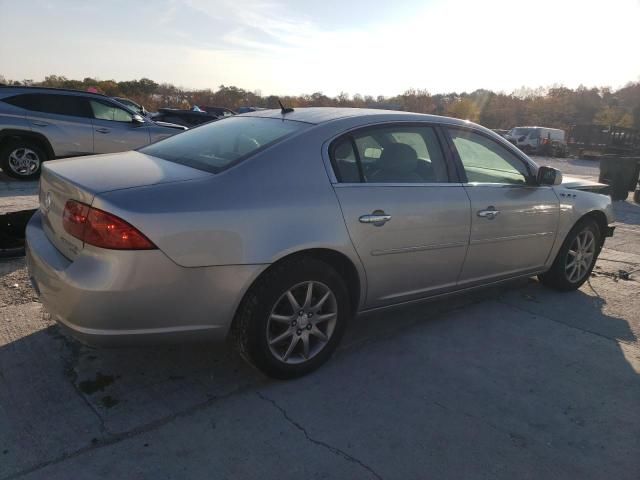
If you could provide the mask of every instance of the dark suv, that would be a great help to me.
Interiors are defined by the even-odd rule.
[[[110,153],[135,149],[183,131],[185,127],[177,125],[160,125],[104,95],[72,90],[32,87],[1,86],[0,91],[0,167],[7,175],[21,179],[33,179],[39,175],[42,162],[51,159],[100,153]]]

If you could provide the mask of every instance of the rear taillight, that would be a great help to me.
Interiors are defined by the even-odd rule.
[[[89,206],[80,202],[70,200],[66,202],[63,214],[63,226],[66,232],[84,242],[91,245],[107,249],[130,250],[141,250],[156,249],[157,247],[137,229],[123,220],[107,212]]]

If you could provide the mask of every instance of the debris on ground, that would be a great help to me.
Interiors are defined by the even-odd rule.
[[[0,307],[7,306],[23,305],[24,304],[39,301],[37,296],[31,285],[27,271],[24,267],[24,259],[18,259],[11,261],[4,261],[1,263],[0,276]]]

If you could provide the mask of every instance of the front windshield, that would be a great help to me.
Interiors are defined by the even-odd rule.
[[[215,121],[140,149],[143,153],[210,172],[216,173],[297,131],[311,126],[306,123],[273,118],[246,117],[234,116],[223,120]]]

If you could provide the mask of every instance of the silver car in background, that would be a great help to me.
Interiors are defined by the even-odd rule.
[[[36,178],[40,173],[42,162],[51,159],[94,154],[119,152],[138,148],[186,130],[184,126],[169,124],[159,124],[104,95],[74,90],[34,87],[2,86],[0,90],[0,167],[8,176],[25,180]]]
[[[224,339],[231,333],[244,357],[268,375],[285,379],[309,372],[327,360],[339,342],[349,318],[360,312],[418,301],[525,276],[538,275],[543,284],[562,290],[577,289],[587,280],[606,237],[613,233],[610,198],[592,191],[602,185],[577,181],[563,187],[560,171],[538,166],[503,138],[476,124],[443,117],[377,110],[311,108],[292,111],[267,110],[231,117],[181,134],[133,152],[45,163],[40,185],[41,205],[26,229],[29,273],[44,305],[61,325],[85,342],[106,344],[140,340]]]

